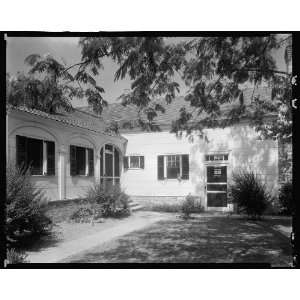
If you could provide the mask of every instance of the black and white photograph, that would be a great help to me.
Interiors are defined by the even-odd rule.
[[[293,75],[293,34],[271,32],[229,33],[189,32],[175,34],[170,32],[84,33],[17,34],[7,32],[6,37],[6,217],[5,221],[6,251],[5,266],[36,264],[128,264],[163,264],[209,265],[213,264],[284,268],[296,267],[297,259],[293,247],[292,217],[296,213],[293,199],[293,182],[292,109],[298,104],[293,100],[292,87],[297,84],[297,77]]]

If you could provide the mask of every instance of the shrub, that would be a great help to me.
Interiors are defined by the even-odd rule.
[[[189,194],[185,199],[182,204],[181,209],[182,214],[185,219],[191,218],[190,217],[191,213],[193,213],[197,211],[196,198],[193,196]]]
[[[264,212],[267,207],[268,202],[270,197],[266,190],[265,186],[259,179],[256,174],[251,171],[240,171],[238,172],[233,172],[232,177],[232,183],[229,187],[229,194],[230,192],[232,202],[237,204],[238,212],[245,212],[249,217],[256,218],[260,217]]]
[[[33,186],[30,180],[30,171],[23,168],[15,167],[10,161],[7,165],[6,172],[7,185],[6,190],[6,235],[9,245],[13,243],[19,243],[29,238],[36,237],[48,233],[51,229],[51,220],[46,215],[47,206],[43,199],[41,191]]]
[[[10,264],[27,263],[28,261],[26,259],[27,255],[21,252],[17,252],[16,250],[12,248],[7,250],[7,263]]]
[[[87,194],[87,200],[92,204],[96,214],[99,215],[99,214],[103,217],[122,217],[130,215],[129,202],[129,196],[122,191],[119,186],[115,185],[108,188],[105,188],[99,184],[97,184],[90,188]]]
[[[281,213],[288,215],[290,215],[294,212],[295,208],[295,204],[293,200],[293,187],[291,182],[286,182],[288,183],[283,184],[279,192],[279,201],[281,208]]]
[[[93,213],[94,213],[91,207],[80,207],[72,213],[70,217],[70,220],[78,223],[83,222],[90,222],[93,217]]]

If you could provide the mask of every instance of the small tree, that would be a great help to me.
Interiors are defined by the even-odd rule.
[[[51,220],[46,215],[46,204],[44,201],[40,190],[34,187],[30,180],[30,170],[25,170],[24,168],[16,167],[10,161],[7,165],[6,174],[7,183],[6,192],[6,235],[9,246],[14,243],[24,241],[25,238],[36,236],[37,237],[43,234],[48,233],[51,228]]]
[[[293,199],[293,187],[291,182],[286,182],[288,183],[283,184],[280,190],[279,195],[279,202],[281,206],[281,212],[284,214],[291,215],[295,210],[295,203]]]
[[[270,196],[267,192],[264,184],[262,183],[254,172],[242,170],[243,171],[239,171],[233,172],[232,177],[232,183],[229,187],[229,192],[232,198],[232,202],[237,204],[239,212],[244,212],[250,217],[255,219],[260,217],[264,212],[267,207],[267,204],[270,198]]]

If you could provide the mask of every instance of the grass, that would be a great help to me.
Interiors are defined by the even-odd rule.
[[[257,222],[247,220],[239,218],[217,217],[201,217],[201,215],[194,215],[190,220],[184,220],[174,214],[174,217],[167,221],[161,221],[148,228],[131,233],[105,245],[101,245],[84,253],[69,258],[63,262],[75,263],[79,262],[88,263],[186,263],[269,263],[273,266],[281,266],[288,267],[291,260],[291,247],[288,238],[275,233],[266,221],[266,226],[262,226]]]

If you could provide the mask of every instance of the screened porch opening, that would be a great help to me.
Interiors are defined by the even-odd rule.
[[[118,149],[114,146],[110,144],[106,144],[100,151],[100,184],[105,187],[109,187],[113,185],[119,185],[120,183],[120,154]]]

